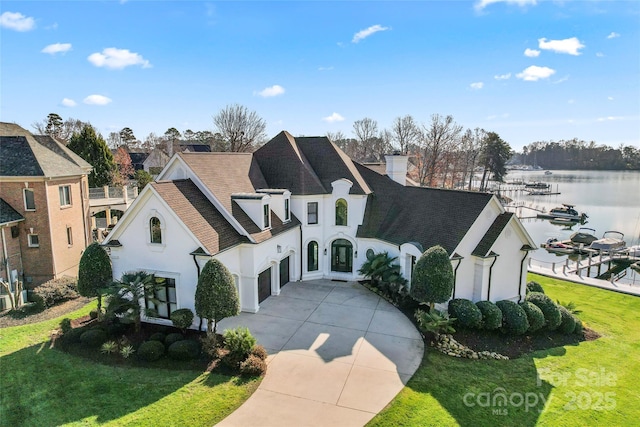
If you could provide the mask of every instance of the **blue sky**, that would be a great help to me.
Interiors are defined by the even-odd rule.
[[[0,12],[0,118],[29,128],[52,112],[90,122],[105,136],[128,126],[141,141],[151,132],[161,135],[169,128],[214,131],[212,116],[227,105],[237,103],[255,111],[266,120],[269,138],[284,129],[295,135],[318,135],[340,131],[351,137],[353,121],[368,117],[378,121],[379,129],[388,128],[396,117],[411,114],[420,124],[429,122],[431,114],[452,115],[462,126],[496,132],[515,149],[537,140],[578,138],[614,146],[621,144],[640,146],[640,1],[562,1],[516,0],[371,2],[274,2],[130,1],[2,1]]]

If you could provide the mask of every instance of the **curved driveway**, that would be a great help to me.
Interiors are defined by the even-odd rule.
[[[280,295],[270,297],[261,304],[260,311],[255,314],[244,313],[221,322],[218,328],[225,329],[245,325],[269,353],[267,374],[254,394],[238,409],[217,425],[229,426],[362,426],[387,405],[403,387],[419,366],[424,352],[423,342],[419,333],[408,319],[393,306],[355,282],[334,282],[327,280],[292,282],[283,287]]]

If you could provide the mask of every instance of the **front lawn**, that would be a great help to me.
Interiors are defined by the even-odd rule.
[[[451,425],[474,426],[518,426],[635,425],[640,418],[640,389],[637,385],[640,380],[640,298],[535,275],[530,275],[528,279],[538,281],[553,300],[574,301],[583,312],[580,316],[587,326],[603,335],[597,340],[537,351],[516,359],[505,361],[459,359],[443,355],[432,348],[426,349],[422,364],[407,385],[388,407],[370,422],[370,426],[444,426]]]
[[[260,379],[248,380],[198,371],[137,368],[103,365],[50,348],[49,338],[52,330],[57,328],[63,317],[76,318],[87,314],[95,307],[95,303],[55,319],[34,324],[0,329],[0,426],[110,425],[170,425],[211,426],[223,419],[244,402],[258,386]]]

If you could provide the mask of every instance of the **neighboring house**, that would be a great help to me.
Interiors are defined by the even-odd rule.
[[[387,156],[387,177],[355,162],[325,137],[294,137],[283,131],[254,153],[179,153],[174,156],[155,182],[144,189],[103,243],[109,248],[115,278],[126,272],[144,270],[166,279],[157,310],[166,319],[175,308],[194,308],[194,295],[199,273],[209,258],[219,259],[232,273],[239,292],[242,311],[257,312],[262,301],[271,295],[278,295],[282,286],[291,281],[317,279],[354,280],[362,278],[357,272],[369,254],[385,251],[397,257],[403,275],[410,280],[415,261],[429,247],[440,244],[449,252],[456,275],[455,297],[479,300],[522,299],[525,293],[527,254],[535,245],[517,218],[504,210],[496,198],[490,194],[405,186],[407,156]]]
[[[21,264],[10,261],[11,271],[16,270],[18,278],[23,281],[25,288],[31,288],[51,279],[67,275],[76,277],[81,254],[91,240],[88,189],[88,175],[93,167],[62,144],[47,136],[33,135],[16,124],[0,123],[0,196],[2,200],[0,217],[12,216],[17,218],[16,214],[24,219],[11,226],[11,237],[19,242]]]
[[[143,169],[152,175],[157,176],[167,164],[169,160],[169,156],[162,150],[158,148],[154,148],[145,159],[143,162]]]
[[[194,153],[200,153],[211,152],[211,148],[209,144],[200,144],[186,143],[182,143],[181,142],[180,147],[181,152],[189,153],[193,152]]]
[[[130,149],[129,154],[134,172],[138,170],[140,170],[144,169],[144,163],[148,157],[149,153],[142,151],[131,151]]]
[[[19,274],[22,270],[22,254],[19,241],[20,229],[20,223],[24,221],[24,217],[14,209],[1,198],[0,199],[0,258],[2,262],[0,266],[0,282],[9,283],[9,287],[13,292],[15,282],[20,279]],[[0,287],[0,310],[11,307],[11,303],[4,287]]]

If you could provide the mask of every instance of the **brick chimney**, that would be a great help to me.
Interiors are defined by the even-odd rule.
[[[394,154],[385,156],[386,164],[386,173],[389,178],[398,183],[404,186],[406,185],[406,180],[408,161],[408,156],[399,154]]]

